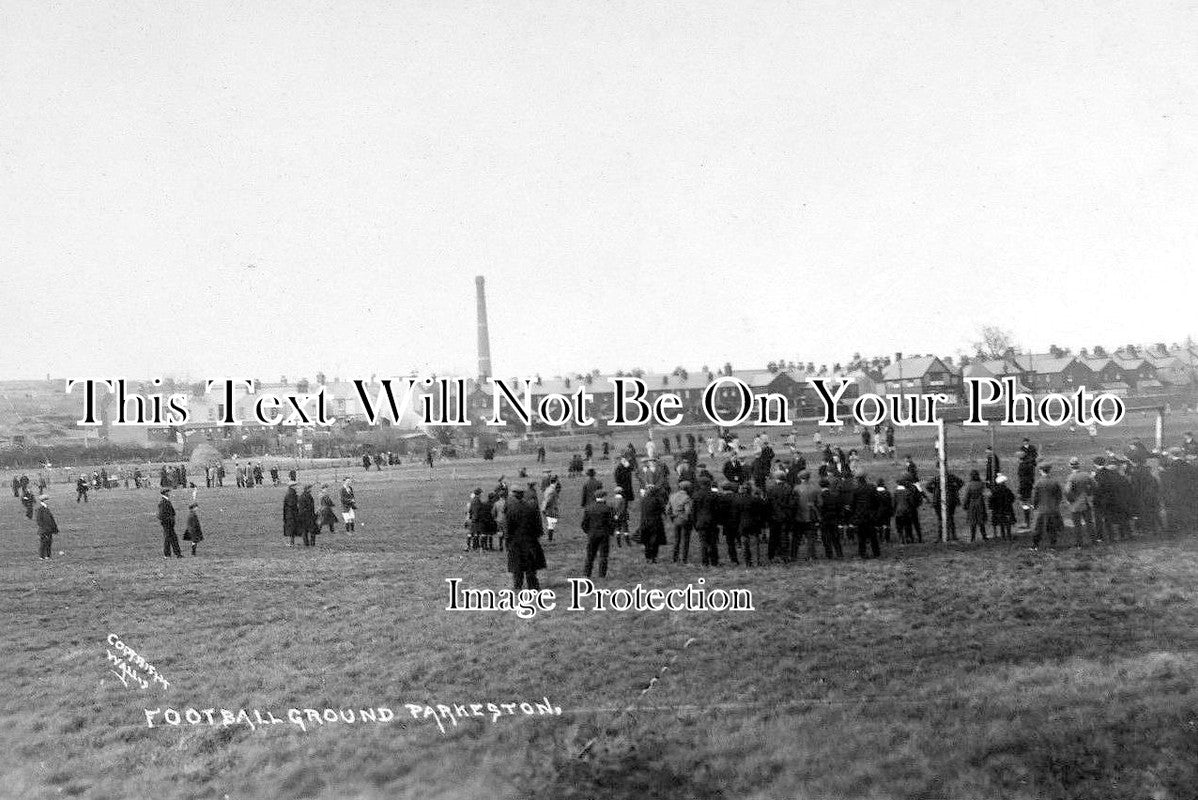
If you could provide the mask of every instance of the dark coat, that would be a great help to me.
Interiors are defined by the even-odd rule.
[[[310,490],[306,488],[299,496],[298,501],[297,533],[294,535],[301,535],[306,532],[311,533],[318,530],[316,521],[315,502]]]
[[[300,535],[300,530],[298,526],[298,496],[294,487],[289,487],[285,495],[283,503],[283,518],[284,536],[295,536]]]
[[[876,487],[872,486],[867,483],[859,483],[853,490],[851,504],[851,523],[859,528],[868,526],[873,524],[876,496]]]
[[[544,553],[539,541],[541,530],[541,519],[539,511],[521,498],[510,498],[505,512],[507,528],[507,559],[508,571],[512,573],[534,572],[547,567]]]
[[[582,487],[581,496],[581,503],[580,507],[584,509],[590,506],[594,499],[595,492],[602,487],[602,482],[595,478],[589,478]]]
[[[794,492],[790,484],[779,480],[767,488],[767,496],[770,507],[770,520],[774,523],[781,523],[791,520],[795,513],[795,499]]]
[[[621,463],[614,468],[613,479],[616,486],[622,488],[626,499],[631,499],[633,496],[633,470],[631,466],[626,466]]]
[[[176,517],[176,513],[172,503],[167,497],[161,497],[157,512],[157,518],[164,529],[173,528],[175,524]]]
[[[718,503],[716,495],[707,486],[700,486],[692,496],[692,510],[695,528],[699,530],[708,530],[717,524],[718,514]]]
[[[895,518],[899,520],[912,520],[917,517],[918,509],[922,502],[922,495],[919,489],[911,482],[900,481],[896,486],[893,497]]]
[[[39,536],[50,536],[59,532],[56,523],[54,516],[46,506],[38,505],[34,516],[35,522],[38,528]]]
[[[661,491],[651,491],[646,494],[641,503],[641,517],[639,531],[642,542],[650,542],[655,538],[661,545],[667,542],[663,518],[665,511],[665,505]]]
[[[592,539],[610,537],[615,531],[615,516],[611,507],[604,500],[594,500],[584,511],[581,525],[582,529]]]
[[[754,497],[751,493],[742,491],[731,498],[731,503],[737,522],[737,530],[739,534],[746,535],[760,533],[761,521],[758,515],[758,507]]]
[[[874,486],[875,499],[875,503],[873,520],[875,525],[889,525],[891,519],[894,515],[894,504],[893,497],[890,491],[883,486]]]
[[[334,511],[335,503],[331,497],[325,493],[320,496],[320,509],[316,525],[317,529],[328,524],[332,529],[338,521],[337,513]]]
[[[1005,483],[994,485],[989,501],[992,520],[994,524],[1011,524],[1015,522],[1015,515],[1014,511],[1015,495]]]
[[[196,543],[202,541],[204,537],[202,531],[200,522],[196,510],[190,510],[184,534],[182,539]]]
[[[987,518],[984,485],[980,480],[971,480],[965,485],[963,504],[966,515],[967,525],[984,525]]]

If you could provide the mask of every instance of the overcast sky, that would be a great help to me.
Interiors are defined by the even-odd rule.
[[[45,3],[0,1],[0,327],[5,344],[0,376],[278,376],[475,372],[474,275],[487,277],[493,362],[498,376],[635,367],[759,366],[775,358],[834,362],[853,354],[966,350],[984,322],[999,323],[1030,348],[1173,341],[1195,332],[1195,253],[1198,249],[1198,5],[1189,2],[777,3],[128,2]]]

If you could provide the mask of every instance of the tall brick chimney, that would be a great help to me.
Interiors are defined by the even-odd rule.
[[[478,378],[481,380],[492,376],[492,372],[486,309],[485,282],[484,276],[476,276],[477,321]]]

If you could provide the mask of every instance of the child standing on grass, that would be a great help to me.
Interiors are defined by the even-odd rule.
[[[331,534],[336,532],[335,528],[337,519],[336,513],[334,511],[334,502],[330,496],[328,484],[323,484],[321,488],[319,501],[320,509],[313,537],[312,544],[315,544],[315,535],[319,533],[323,533],[323,529],[327,525]]]
[[[183,539],[191,542],[191,553],[194,557],[197,553],[197,544],[204,539],[198,515],[198,503],[192,502],[189,506],[189,514]]]
[[[989,499],[991,514],[991,519],[995,529],[995,536],[1004,540],[1010,540],[1012,536],[1011,531],[1015,518],[1014,506],[1015,502],[1015,495],[1007,485],[1008,480],[1006,476],[1000,473],[995,477],[995,485]]]

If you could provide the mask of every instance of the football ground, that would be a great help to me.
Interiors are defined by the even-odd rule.
[[[99,491],[83,506],[58,485],[51,503],[60,527],[52,563],[36,560],[37,535],[15,498],[3,502],[0,751],[3,797],[524,798],[1190,798],[1198,785],[1198,548],[1191,533],[1088,548],[1029,551],[1026,535],[1011,543],[888,545],[880,560],[825,562],[763,567],[700,567],[693,541],[690,564],[645,564],[641,548],[613,548],[607,588],[683,588],[703,577],[708,587],[751,590],[755,610],[737,612],[569,611],[564,604],[525,620],[510,612],[447,612],[449,577],[479,589],[511,586],[502,553],[464,552],[463,514],[470,489],[537,468],[530,456],[442,462],[433,470],[414,464],[366,473],[359,467],[300,471],[300,484],[354,475],[360,511],[358,531],[321,537],[317,549],[288,548],[281,534],[282,488],[198,490],[205,536],[197,557],[163,560],[154,489]],[[584,563],[577,482],[563,478],[562,519],[540,580],[562,600]],[[191,492],[174,492],[181,534]],[[924,530],[936,529],[925,505]]]

